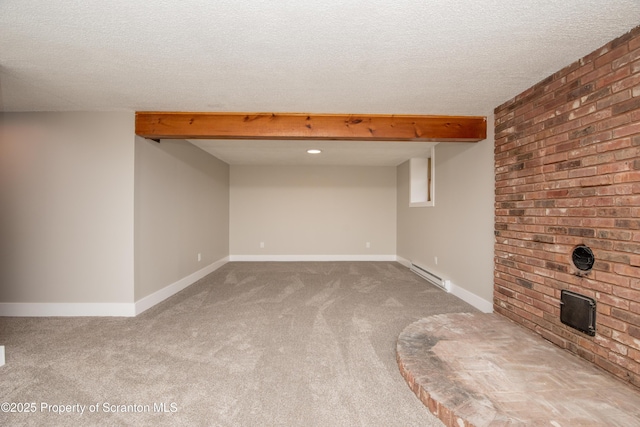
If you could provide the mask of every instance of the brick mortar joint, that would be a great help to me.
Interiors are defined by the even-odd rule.
[[[448,427],[459,427],[456,423],[456,418],[462,420],[465,426],[472,427],[476,427],[476,426],[459,416],[450,408],[434,399],[431,395],[413,376],[409,371],[396,345],[396,360],[401,374],[409,388],[423,405],[434,415]],[[432,402],[436,408],[435,412],[430,409],[429,402]],[[410,382],[414,382],[415,390],[410,386]],[[448,420],[445,416],[445,411],[449,413]],[[426,396],[427,402],[423,399],[422,395]],[[440,410],[441,407],[445,410]]]

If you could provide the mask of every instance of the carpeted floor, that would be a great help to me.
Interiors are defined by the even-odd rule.
[[[399,264],[390,262],[326,262],[322,263],[229,263],[180,293],[135,318],[0,318],[0,343],[6,346],[6,365],[0,368],[0,402],[13,402],[15,410],[33,409],[34,413],[0,413],[0,425],[178,425],[229,426],[442,426],[413,394],[399,372],[395,357],[397,335],[410,323],[433,314],[475,311],[471,306],[427,283]]]

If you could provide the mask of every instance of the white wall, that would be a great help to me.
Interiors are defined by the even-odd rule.
[[[213,264],[226,261],[229,249],[229,166],[221,161],[184,140],[163,140],[159,144],[136,136],[135,147],[135,297],[137,301],[204,269]]]
[[[133,303],[134,175],[134,113],[29,113],[25,114],[5,114],[0,117],[0,298],[0,314],[6,314],[10,303]]]
[[[409,161],[398,167],[398,214],[397,233],[398,237],[397,256],[416,263],[452,282],[462,299],[476,299],[476,307],[482,307],[487,311],[491,310],[493,293],[494,195],[493,128],[489,125],[487,139],[478,143],[439,143],[435,150],[435,206],[409,208]],[[493,116],[489,115],[487,119],[489,124],[493,123]]]
[[[313,257],[325,256],[329,259],[387,259],[396,257],[396,167],[296,166],[232,166],[231,168],[230,211],[230,253],[232,259],[262,258],[275,259],[321,259]],[[265,247],[260,249],[260,242],[264,242]],[[366,248],[366,242],[370,242],[370,248]]]

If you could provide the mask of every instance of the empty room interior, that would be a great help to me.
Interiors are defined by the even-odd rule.
[[[8,0],[0,5],[0,425],[334,425],[339,426],[640,425],[640,5],[636,0],[511,3],[455,1],[290,2],[174,1],[57,2]]]

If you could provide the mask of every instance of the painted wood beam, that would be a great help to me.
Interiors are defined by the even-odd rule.
[[[136,112],[136,134],[149,139],[236,139],[299,140],[352,140],[375,141],[430,141],[475,142],[486,139],[486,117],[472,116],[375,115],[339,114],[227,113],[178,112]]]

